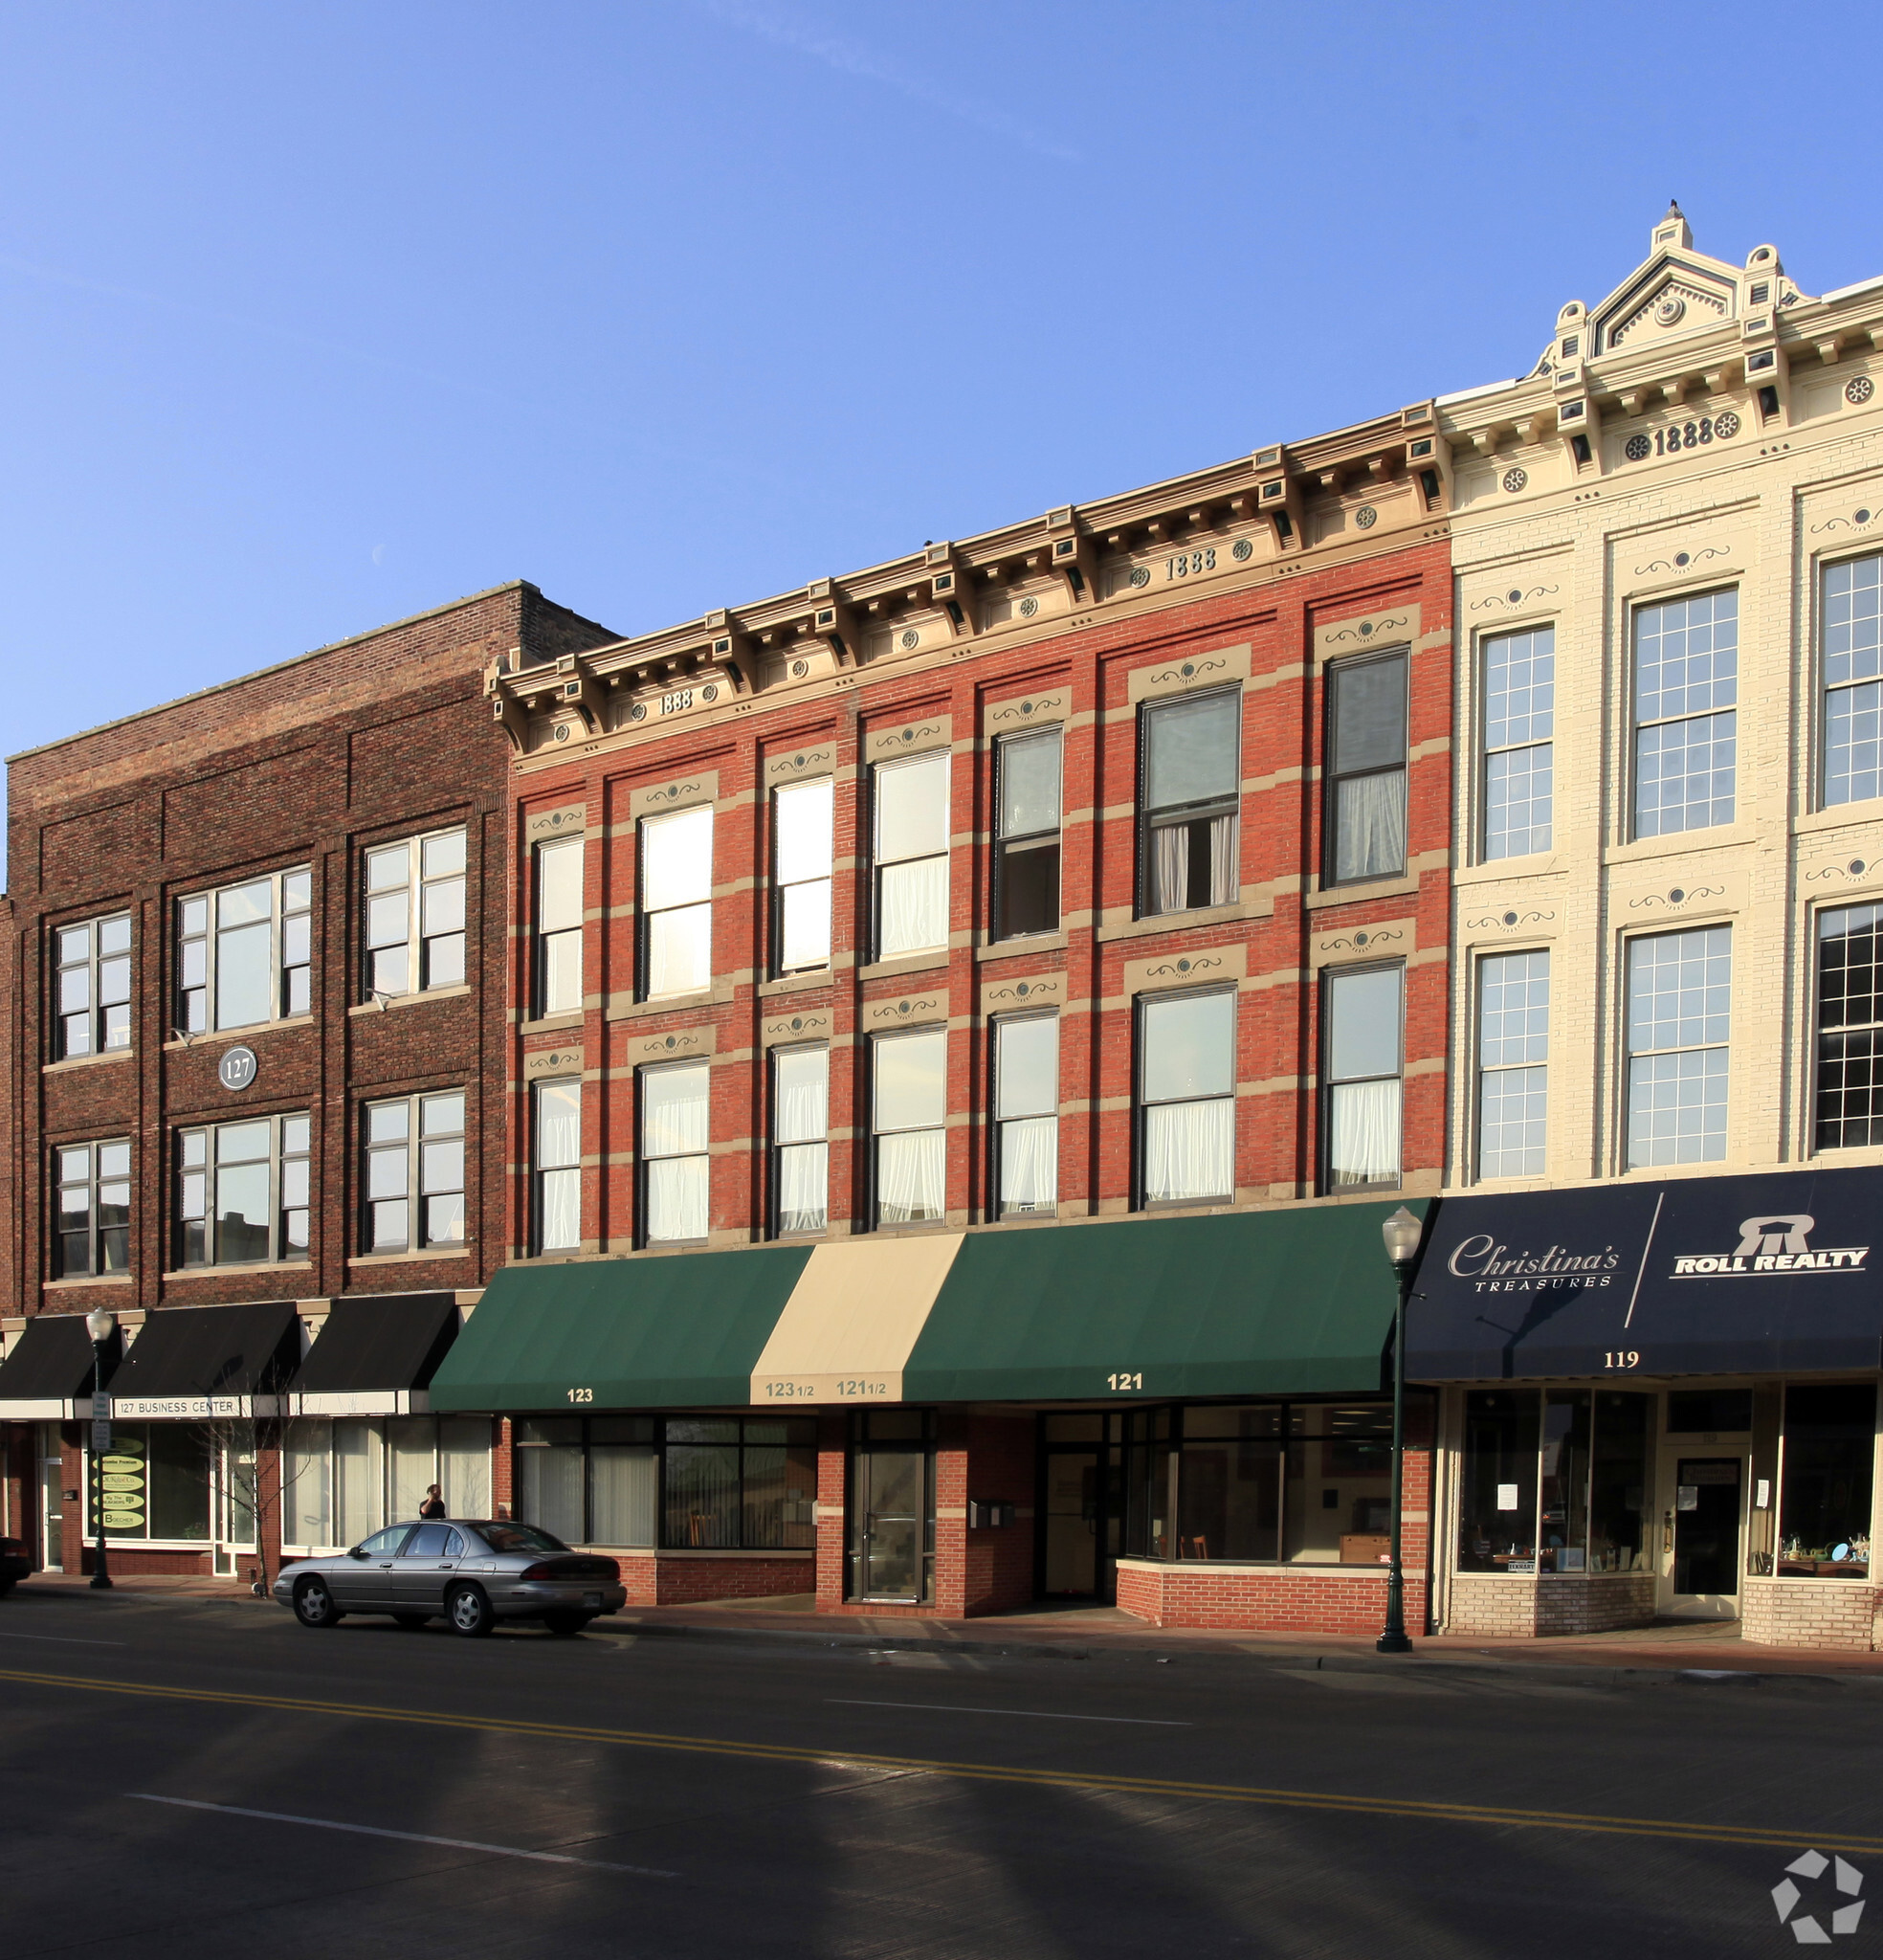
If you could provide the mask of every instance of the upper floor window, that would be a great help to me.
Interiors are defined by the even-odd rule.
[[[366,987],[369,993],[389,997],[463,984],[466,969],[466,833],[459,827],[370,849],[366,854]]]
[[[994,1078],[997,1217],[1050,1215],[1056,1214],[1058,1145],[1058,1017],[1048,1014],[999,1018],[994,1024]]]
[[[1322,1014],[1321,1047],[1323,1188],[1331,1192],[1368,1186],[1396,1186],[1400,1182],[1402,1156],[1404,969],[1396,966],[1356,970],[1324,969],[1321,978]]]
[[[642,1169],[643,1241],[649,1244],[707,1239],[709,1228],[710,1174],[709,1135],[710,1104],[710,1064],[703,1060],[644,1068],[640,1072],[640,1157]]]
[[[875,1037],[873,1050],[873,1120],[876,1222],[885,1225],[935,1221],[945,1215],[946,1034],[939,1027]]]
[[[1730,590],[1640,608],[1634,612],[1635,835],[1645,837],[1730,823],[1735,815],[1738,592]]]
[[[1823,682],[1825,689],[1825,749],[1823,801],[1828,806],[1883,796],[1883,556],[1872,556],[1825,568],[1823,574]]]
[[[310,1120],[306,1114],[293,1114],[185,1129],[177,1133],[178,1264],[183,1267],[306,1258],[310,1246],[309,1215]]]
[[[1139,1114],[1142,1192],[1145,1205],[1231,1200],[1234,1192],[1234,1119],[1236,1070],[1236,995],[1233,991],[1193,992],[1141,1002],[1139,1013]]]
[[[184,1034],[240,1028],[308,1013],[311,1007],[311,872],[304,866],[181,900],[178,904],[178,1026]]]
[[[874,772],[877,959],[887,959],[947,947],[949,911],[948,801],[949,759],[945,752],[878,766]]]
[[[1864,905],[1818,912],[1815,1147],[1822,1149],[1883,1144],[1883,906]]]
[[[1324,794],[1325,882],[1330,885],[1400,875],[1406,868],[1407,841],[1407,659],[1404,651],[1375,658],[1340,660],[1327,669],[1326,790]]]
[[[130,1263],[131,1147],[128,1140],[118,1140],[57,1147],[55,1153],[57,1193],[55,1277],[78,1277],[128,1272]]]
[[[1484,957],[1479,963],[1479,1058],[1478,1175],[1483,1178],[1541,1175],[1546,1168],[1546,1136],[1550,955],[1546,948]]]
[[[534,1088],[532,1118],[533,1134],[530,1245],[533,1252],[574,1251],[580,1247],[581,1083],[579,1080],[542,1081]]]
[[[1628,943],[1627,972],[1627,1168],[1721,1160],[1725,1157],[1731,997],[1731,929],[1723,925],[1633,939]]]
[[[1140,881],[1144,915],[1155,915],[1235,902],[1238,895],[1238,817],[1240,794],[1240,695],[1221,691],[1146,704],[1141,718],[1142,800]]]
[[[538,1017],[581,1011],[583,1003],[584,839],[577,835],[535,847],[535,1011]]]
[[[710,804],[641,820],[640,914],[643,925],[643,996],[653,998],[706,991],[712,983],[712,908],[713,809]]]
[[[827,967],[831,958],[833,784],[830,777],[783,786],[773,795],[773,968],[779,975]]]
[[[1055,727],[1000,740],[995,750],[997,819],[993,893],[995,940],[1058,931],[1062,810],[1061,732]]]
[[[1554,671],[1554,628],[1548,626],[1488,637],[1482,642],[1484,780],[1483,857],[1488,860],[1548,851],[1552,841]]]
[[[55,929],[56,955],[54,1058],[68,1058],[129,1048],[131,1041],[131,923],[128,911]]]
[[[368,1254],[391,1254],[433,1246],[463,1244],[466,1233],[465,1178],[465,1099],[460,1090],[391,1099],[367,1104],[365,1113],[366,1195],[363,1246]]]
[[[821,1046],[776,1047],[771,1054],[773,1104],[773,1213],[778,1236],[824,1232],[828,1224],[829,1050]]]

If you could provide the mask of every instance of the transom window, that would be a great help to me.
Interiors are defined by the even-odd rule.
[[[1238,817],[1240,799],[1240,697],[1238,692],[1221,691],[1145,704],[1141,716],[1141,804],[1140,884],[1142,913],[1151,916],[1236,902],[1238,895]]]
[[[1058,931],[1061,844],[1061,732],[1055,727],[1000,740],[995,750],[997,830],[994,874],[994,937],[998,940]]]
[[[1234,1191],[1234,1095],[1236,1076],[1236,994],[1230,991],[1189,992],[1141,1002],[1139,1013],[1139,1091],[1142,1198],[1145,1205],[1230,1201]]]
[[[1056,1014],[1002,1017],[994,1023],[994,1080],[997,1217],[1054,1215],[1057,1205],[1059,1026]]]
[[[932,1222],[944,1216],[946,1086],[946,1034],[940,1028],[875,1037],[874,1045],[873,1123],[875,1161],[875,1219],[881,1225]]]
[[[465,1175],[465,1100],[462,1091],[446,1091],[371,1102],[365,1109],[365,1133],[366,1194],[364,1249],[370,1254],[391,1254],[429,1246],[463,1244],[466,1234]]]
[[[311,872],[304,866],[184,899],[178,902],[178,1027],[185,1034],[247,1027],[310,1012],[311,1006]]]
[[[1519,633],[1487,637],[1482,643],[1484,704],[1484,793],[1483,854],[1487,860],[1541,852],[1551,849],[1553,783],[1554,627],[1545,626]]]
[[[1815,1146],[1820,1149],[1883,1145],[1883,906],[1866,905],[1821,911],[1817,916],[1818,969]]]
[[[640,1072],[643,1237],[647,1244],[705,1240],[709,1228],[710,1172],[710,1064],[702,1060],[643,1068]]]
[[[55,1151],[57,1216],[54,1277],[78,1277],[128,1272],[130,1267],[131,1145],[126,1139],[57,1147]]]
[[[389,997],[463,984],[466,968],[466,833],[460,827],[369,849],[366,854],[366,991],[371,994]]]
[[[1635,835],[1645,837],[1730,823],[1734,820],[1737,726],[1738,593],[1731,590],[1639,608],[1634,614]]]
[[[1731,928],[1723,925],[1630,940],[1628,950],[1628,1007],[1627,1164],[1629,1169],[1723,1159],[1725,1155],[1731,997]]]
[[[712,911],[713,808],[706,805],[643,820],[640,827],[642,847],[640,906],[644,936],[644,998],[655,998],[706,991],[712,982]]]
[[[1407,867],[1408,661],[1402,652],[1377,657],[1338,661],[1327,670],[1327,757],[1323,824],[1325,835],[1324,879],[1331,885],[1401,875]]]
[[[128,911],[55,929],[56,955],[54,1058],[69,1058],[125,1049],[131,1045],[131,923]]]
[[[778,1236],[823,1233],[828,1225],[829,1050],[821,1046],[791,1046],[772,1050],[774,1215]]]
[[[305,1114],[292,1114],[181,1130],[177,1134],[178,1264],[184,1267],[301,1259],[309,1256],[310,1118]]]
[[[831,955],[833,783],[829,777],[784,786],[773,795],[773,970],[780,975],[828,967]]]
[[[1404,969],[1388,967],[1357,970],[1322,970],[1322,1083],[1323,1185],[1329,1191],[1399,1184],[1402,1156]]]
[[[1546,1169],[1546,1152],[1550,956],[1546,948],[1486,957],[1480,960],[1478,1157],[1478,1175],[1485,1178],[1540,1175]]]
[[[1883,555],[1825,567],[1822,579],[1823,683],[1825,690],[1825,751],[1822,795],[1827,806],[1883,796]]]
[[[874,779],[875,794],[877,958],[889,959],[947,947],[949,904],[948,808],[949,758],[944,752],[876,767]]]

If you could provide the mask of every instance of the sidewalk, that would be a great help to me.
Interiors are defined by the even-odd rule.
[[[1173,1657],[1183,1654],[1252,1657],[1284,1666],[1376,1667],[1385,1671],[1444,1665],[1456,1669],[1547,1667],[1557,1671],[1615,1670],[1741,1679],[1763,1675],[1883,1678],[1883,1653],[1759,1645],[1741,1639],[1737,1622],[1658,1622],[1651,1627],[1552,1638],[1501,1640],[1448,1636],[1418,1637],[1410,1659],[1378,1656],[1371,1637],[1219,1629],[1155,1629],[1114,1607],[1039,1609],[966,1620],[814,1614],[809,1593],[733,1602],[627,1610],[603,1623],[608,1631],[654,1636],[715,1637],[911,1653],[1035,1655],[1042,1658]],[[243,1581],[131,1574],[114,1581],[114,1592],[140,1598],[207,1599],[264,1608]],[[33,1574],[0,1610],[33,1597],[96,1598],[84,1577]]]

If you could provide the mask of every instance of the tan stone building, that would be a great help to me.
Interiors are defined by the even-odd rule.
[[[1878,927],[1883,921],[1883,278],[1813,298],[1762,244],[1737,266],[1697,252],[1677,207],[1653,228],[1648,257],[1598,305],[1565,304],[1543,354],[1526,376],[1440,401],[1454,486],[1457,765],[1448,1199],[1427,1258],[1415,1374],[1447,1382],[1438,1615],[1458,1632],[1545,1632],[1673,1615],[1741,1616],[1747,1637],[1872,1644],[1877,1601],[1869,1577],[1879,1329],[1867,1278],[1883,1159]]]

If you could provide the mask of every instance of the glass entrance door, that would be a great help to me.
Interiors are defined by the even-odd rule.
[[[1090,1599],[1099,1596],[1099,1556],[1103,1539],[1100,1503],[1103,1485],[1100,1450],[1049,1449],[1045,1459],[1045,1541],[1042,1592],[1048,1599]]]
[[[1697,1616],[1737,1617],[1739,1611],[1744,1459],[1738,1457],[1684,1458],[1677,1459],[1673,1522],[1673,1611]]]
[[[926,1454],[919,1448],[859,1448],[853,1459],[855,1479],[855,1568],[860,1596],[868,1599],[915,1603],[922,1598]]]
[[[213,1570],[216,1576],[237,1576],[239,1555],[253,1553],[255,1548],[255,1450],[250,1444],[225,1443],[217,1450],[214,1491]]]
[[[64,1537],[63,1467],[56,1426],[42,1424],[39,1438],[39,1507],[41,1541],[40,1549],[42,1568],[49,1571],[64,1571]],[[76,1515],[73,1521],[76,1541],[79,1525]]]

